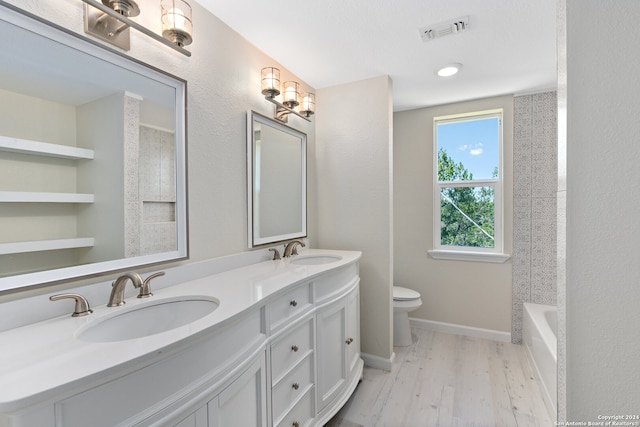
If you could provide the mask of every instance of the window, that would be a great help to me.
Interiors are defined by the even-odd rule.
[[[441,257],[463,259],[503,262],[508,258],[502,256],[494,257],[502,252],[502,109],[460,115],[439,117],[434,118],[434,251],[429,251],[435,259]]]

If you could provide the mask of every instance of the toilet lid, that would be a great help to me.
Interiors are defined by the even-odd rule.
[[[411,289],[406,288],[397,286],[393,286],[393,300],[411,300],[418,299],[422,296],[418,292]]]

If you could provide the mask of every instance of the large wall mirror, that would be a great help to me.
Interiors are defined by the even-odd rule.
[[[250,110],[247,115],[248,199],[248,223],[249,248],[295,238],[307,237],[306,199],[306,134]]]
[[[186,82],[120,54],[0,1],[0,38],[4,41],[0,56],[0,293],[180,259],[187,258],[186,125]]]

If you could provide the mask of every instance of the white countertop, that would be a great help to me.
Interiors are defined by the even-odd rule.
[[[95,306],[91,315],[73,318],[69,314],[0,333],[0,412],[12,411],[37,403],[61,387],[73,387],[113,368],[124,368],[129,364],[139,363],[142,358],[176,344],[199,332],[224,325],[232,318],[253,306],[259,304],[266,298],[296,283],[313,278],[319,274],[356,262],[361,257],[361,252],[309,249],[303,251],[297,258],[322,255],[336,255],[341,257],[340,261],[316,265],[298,265],[290,262],[297,257],[275,261],[266,261],[208,276],[158,290],[153,290],[154,296],[147,299],[127,298],[125,306],[117,307]],[[125,341],[107,342],[90,342],[79,340],[75,335],[90,324],[119,311],[130,310],[136,306],[148,304],[161,299],[182,296],[203,296],[217,299],[221,303],[215,311],[187,325],[153,335]]]

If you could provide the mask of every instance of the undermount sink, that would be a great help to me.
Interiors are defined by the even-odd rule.
[[[195,321],[215,311],[219,305],[219,301],[213,298],[196,296],[197,297],[189,297],[166,299],[156,301],[130,309],[114,316],[96,320],[96,322],[88,323],[77,335],[78,339],[93,342],[107,342],[127,340],[153,335],[183,326]]]
[[[343,258],[339,256],[327,255],[311,255],[309,256],[302,256],[294,258],[291,261],[292,264],[307,265],[317,265],[326,264],[339,261]]]

